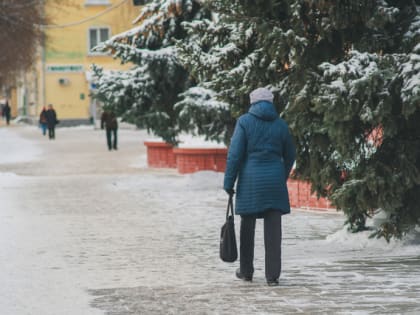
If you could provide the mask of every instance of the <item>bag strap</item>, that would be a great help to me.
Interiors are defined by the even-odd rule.
[[[234,220],[233,203],[233,196],[231,195],[230,194],[227,207],[226,216],[226,221],[227,221],[229,216],[229,212],[231,212],[232,218]]]

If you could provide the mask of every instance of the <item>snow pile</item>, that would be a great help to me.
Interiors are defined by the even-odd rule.
[[[401,240],[395,239],[391,239],[389,243],[383,238],[370,237],[373,232],[374,228],[379,227],[381,223],[383,223],[386,217],[385,213],[381,211],[372,218],[367,220],[366,225],[373,228],[366,231],[355,233],[350,232],[346,226],[334,233],[327,236],[326,241],[331,244],[340,244],[353,250],[368,249],[372,249],[388,251],[395,251],[402,250],[417,253],[420,249],[420,227],[418,227],[406,235]]]
[[[194,136],[192,135],[184,134],[179,137],[180,141],[179,148],[226,148],[226,147],[223,143],[219,143],[215,141],[205,140],[205,137],[201,136]]]
[[[204,136],[199,136],[188,134],[181,134],[179,137],[179,143],[178,147],[181,148],[217,148],[221,149],[226,148],[226,145],[222,143],[216,142],[217,141],[206,140]],[[163,138],[155,137],[153,138],[149,138],[144,141],[148,142],[164,142]]]

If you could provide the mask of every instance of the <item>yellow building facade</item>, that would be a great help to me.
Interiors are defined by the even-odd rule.
[[[92,51],[93,47],[115,35],[133,27],[132,22],[138,15],[141,7],[133,4],[137,1],[129,0],[44,0],[45,13],[49,20],[49,25],[45,26],[45,39],[40,49],[38,63],[17,83],[18,114],[36,119],[43,107],[52,104],[56,110],[58,118],[65,125],[84,123],[96,118],[98,114],[98,104],[89,96],[94,87],[91,69],[92,63],[101,66],[107,70],[119,70],[126,69],[131,65],[121,65],[118,60],[114,60],[111,56]]]

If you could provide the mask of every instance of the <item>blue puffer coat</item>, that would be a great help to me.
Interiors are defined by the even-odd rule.
[[[224,190],[233,189],[235,181],[238,177],[236,189],[236,214],[242,215],[255,214],[259,216],[265,211],[271,209],[280,210],[283,214],[290,213],[290,206],[286,182],[295,160],[295,147],[286,122],[280,118],[272,103],[267,101],[260,101],[253,104],[248,113],[241,116],[237,122],[229,149],[224,181]]]

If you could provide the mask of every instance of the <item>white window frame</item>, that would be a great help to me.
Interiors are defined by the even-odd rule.
[[[93,27],[89,27],[87,31],[87,43],[88,55],[107,55],[107,53],[97,52],[91,51],[91,32],[92,30],[96,30],[96,39],[97,41],[96,46],[103,42],[103,41],[100,40],[100,30],[103,29],[107,29],[108,31],[108,36],[107,40],[111,38],[111,30],[109,26],[91,26]]]
[[[85,6],[110,6],[111,4],[109,0],[85,0]]]

